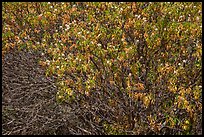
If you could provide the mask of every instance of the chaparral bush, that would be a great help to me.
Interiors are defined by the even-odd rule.
[[[38,3],[32,2],[10,3],[4,2],[2,9],[2,24],[3,28],[2,39],[2,51],[3,55],[16,46],[20,49],[28,49],[41,50],[46,59],[38,61],[46,70],[46,76],[55,76],[57,79],[58,91],[55,98],[57,102],[66,104],[71,106],[76,116],[81,122],[77,127],[86,134],[202,134],[202,97],[201,93],[202,89],[201,69],[202,41],[202,3],[198,2],[106,2],[73,2],[69,3],[61,2],[44,2]]]

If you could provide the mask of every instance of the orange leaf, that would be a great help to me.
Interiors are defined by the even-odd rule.
[[[77,44],[74,44],[68,49],[72,50],[76,45]]]
[[[140,83],[136,83],[138,84],[135,84],[136,90],[144,90],[145,88],[144,89],[144,84]]]

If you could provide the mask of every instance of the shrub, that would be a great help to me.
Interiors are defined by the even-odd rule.
[[[72,107],[79,119],[81,119],[84,125],[80,125],[79,129],[83,129],[85,134],[201,134],[202,130],[201,123],[202,98],[201,93],[202,85],[201,74],[202,20],[201,8],[202,4],[198,2],[194,3],[190,2],[164,2],[160,3],[156,2],[134,2],[130,3],[124,2],[106,2],[82,3],[78,2],[70,3],[7,3],[3,2],[3,31],[2,35],[3,39],[3,53],[15,46],[22,48],[31,48],[43,51],[47,59],[39,62],[47,69],[46,76],[57,76],[58,92],[56,96],[56,100],[61,103],[66,103]]]

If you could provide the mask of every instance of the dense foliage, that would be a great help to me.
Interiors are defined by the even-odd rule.
[[[60,103],[66,103],[71,106],[82,123],[79,127],[86,134],[201,134],[202,130],[202,97],[201,93],[202,89],[201,69],[202,43],[202,3],[196,2],[187,2],[183,3],[179,2],[134,2],[128,3],[124,2],[116,3],[112,2],[76,3],[63,3],[57,2],[49,3],[4,3],[2,11],[2,24],[3,28],[2,39],[2,51],[3,55],[16,45],[20,50],[25,48],[39,50],[43,51],[43,56],[46,56],[46,60],[40,60],[39,63],[46,68],[46,76],[54,76],[57,78],[58,92],[55,99]]]

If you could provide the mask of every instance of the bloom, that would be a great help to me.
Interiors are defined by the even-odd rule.
[[[71,27],[67,24],[65,24],[66,28],[69,29]]]
[[[199,88],[202,88],[202,85],[200,85]]]

